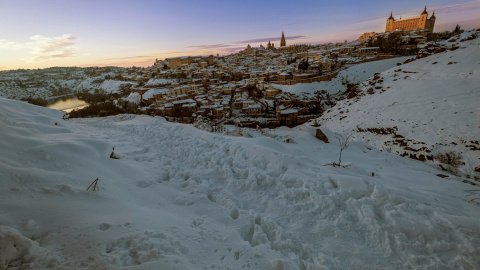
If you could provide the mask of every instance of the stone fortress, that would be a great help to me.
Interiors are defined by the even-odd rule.
[[[428,13],[425,6],[424,11],[417,17],[402,19],[395,20],[392,13],[387,20],[386,25],[385,32],[389,32],[397,30],[404,30],[408,31],[417,30],[424,30],[428,32],[433,32],[434,27],[436,18],[435,17],[435,11],[429,19],[428,17]]]

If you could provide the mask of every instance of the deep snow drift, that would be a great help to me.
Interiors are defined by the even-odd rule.
[[[366,144],[354,141],[343,153],[344,168],[325,165],[338,159],[338,148],[332,132],[324,130],[331,143],[326,144],[315,138],[315,128],[307,125],[293,129],[283,128],[272,131],[244,130],[252,138],[228,136],[204,132],[191,126],[167,122],[161,117],[122,115],[104,118],[62,120],[62,113],[12,100],[0,99],[0,177],[2,184],[0,191],[0,268],[39,269],[289,269],[397,269],[401,268],[444,269],[478,269],[480,260],[480,207],[467,201],[480,196],[478,191],[454,178],[445,179],[435,176],[442,172],[427,164],[378,151]],[[85,189],[98,177],[100,191],[91,192]],[[119,159],[109,159],[113,146]]]

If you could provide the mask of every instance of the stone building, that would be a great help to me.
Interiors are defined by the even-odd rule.
[[[182,57],[168,58],[166,59],[170,68],[178,68],[185,64],[189,64],[193,63],[193,58],[189,56],[185,56],[187,57]]]
[[[374,32],[367,32],[363,34],[357,39],[357,41],[365,39],[371,37],[376,33]]]
[[[430,18],[428,18],[428,13],[425,6],[424,11],[417,17],[403,19],[395,20],[392,13],[387,20],[386,25],[385,32],[389,32],[397,30],[405,30],[410,31],[414,30],[421,29],[425,30],[429,32],[433,32],[435,21],[436,20],[434,12]]]
[[[181,57],[167,58],[168,66],[173,69],[178,68],[184,65],[189,65],[195,62],[198,63],[205,62],[208,64],[206,65],[213,64],[214,62],[214,58],[213,54],[208,56],[204,56],[196,57],[187,56]]]

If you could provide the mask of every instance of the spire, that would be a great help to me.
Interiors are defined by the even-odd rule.
[[[423,14],[428,14],[426,8],[426,4],[424,10],[422,13]]]
[[[280,45],[280,47],[282,47],[286,46],[286,42],[283,30],[282,33],[282,35]]]
[[[387,19],[393,19],[393,12],[391,12],[391,14],[389,18]]]
[[[435,11],[433,11],[431,18],[435,18]]]

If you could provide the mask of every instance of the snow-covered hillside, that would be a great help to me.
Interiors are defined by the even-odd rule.
[[[338,75],[330,81],[307,83],[301,83],[293,85],[281,85],[275,84],[275,88],[281,89],[283,91],[296,94],[305,93],[313,93],[316,91],[320,91],[324,90],[331,94],[335,94],[339,92],[344,92],[346,89],[346,83],[360,83],[365,81],[376,73],[384,71],[396,66],[397,66],[397,63],[401,63],[410,57],[400,57],[391,59],[377,61],[358,64],[350,65],[345,69],[340,71]]]
[[[137,84],[137,81],[126,81],[108,80],[105,78],[114,77],[126,71],[125,68],[113,67],[105,67],[101,68],[97,67],[84,68],[70,67],[56,67],[52,68],[33,70],[20,70],[0,71],[0,97],[20,100],[26,98],[37,98],[48,99],[54,97],[69,95],[77,92],[98,89],[102,89],[108,92],[117,92],[121,84]]]
[[[375,150],[365,143],[354,142],[343,153],[345,168],[326,165],[338,159],[338,148],[332,132],[324,130],[331,143],[326,144],[314,137],[315,128],[307,125],[293,129],[283,128],[272,131],[248,131],[251,138],[220,135],[198,130],[191,126],[166,122],[162,117],[123,115],[104,118],[79,119],[64,121],[60,112],[12,100],[0,99],[0,180],[0,269],[311,269],[478,269],[480,260],[480,206],[467,201],[480,197],[480,193],[462,183],[437,177],[442,172],[427,164]],[[100,191],[85,190],[98,177]],[[119,159],[108,158],[113,146]]]
[[[134,85],[137,83],[135,82],[130,82],[111,80],[106,80],[103,82],[98,86],[99,88],[104,90],[108,93],[119,93],[121,85],[128,84]]]
[[[439,163],[438,154],[444,155],[453,151],[461,155],[463,164],[458,165],[460,173],[471,178],[480,179],[480,73],[480,38],[459,42],[474,33],[469,31],[458,38],[455,43],[446,43],[450,47],[460,47],[455,50],[449,50],[396,67],[381,73],[360,85],[357,97],[340,102],[320,119],[323,127],[339,132],[354,132],[354,136],[384,150],[430,162]],[[455,168],[440,164],[446,169],[455,172]],[[480,183],[472,179],[473,183]]]

